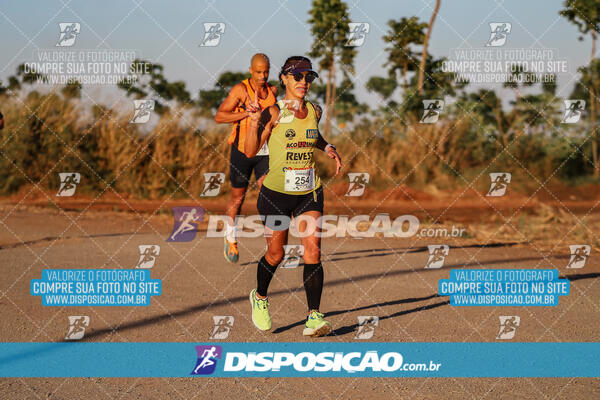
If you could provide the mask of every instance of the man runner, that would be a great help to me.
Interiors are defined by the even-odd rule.
[[[220,123],[234,123],[228,141],[231,145],[230,166],[231,196],[226,209],[226,214],[229,218],[226,228],[224,244],[224,255],[227,261],[235,263],[239,258],[239,252],[237,246],[237,232],[235,220],[241,209],[252,172],[254,173],[259,189],[268,169],[268,151],[266,145],[252,158],[245,157],[244,150],[246,135],[249,125],[249,115],[253,112],[261,111],[275,104],[278,89],[268,83],[270,63],[266,54],[258,53],[252,57],[249,70],[251,77],[234,86],[219,108],[215,116],[215,122]]]

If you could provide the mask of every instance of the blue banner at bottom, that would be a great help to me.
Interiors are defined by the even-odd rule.
[[[106,343],[0,343],[0,377],[359,377],[600,377],[600,343],[374,343],[351,343],[329,342],[301,343]]]

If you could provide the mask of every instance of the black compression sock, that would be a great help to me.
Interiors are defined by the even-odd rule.
[[[258,263],[257,268],[257,293],[262,296],[266,298],[269,285],[273,276],[278,265],[273,266],[269,264],[264,255]]]
[[[318,310],[320,305],[321,296],[323,287],[324,274],[321,262],[314,264],[305,264],[303,273],[304,285],[309,310]]]

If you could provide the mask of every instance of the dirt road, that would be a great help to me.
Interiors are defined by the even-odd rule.
[[[191,243],[171,243],[165,241],[171,229],[171,216],[152,216],[111,212],[78,212],[13,206],[0,209],[1,295],[0,308],[4,323],[0,326],[0,341],[47,342],[62,341],[68,329],[68,315],[89,315],[90,323],[83,340],[101,342],[208,342],[213,329],[213,316],[234,316],[235,322],[226,341],[268,342],[275,341],[312,342],[301,335],[307,304],[302,287],[302,267],[278,270],[270,289],[270,301],[274,329],[269,333],[258,332],[251,323],[247,297],[255,282],[256,260],[264,253],[264,238],[243,239],[240,243],[241,259],[238,265],[227,264],[222,255],[222,241],[199,232]],[[326,281],[321,309],[334,326],[333,335],[316,340],[357,342],[358,316],[379,316],[379,323],[370,341],[397,342],[494,342],[498,333],[500,315],[519,315],[522,321],[513,341],[526,342],[598,342],[600,321],[600,263],[591,256],[583,269],[565,269],[570,257],[563,244],[552,251],[538,249],[535,242],[525,245],[508,241],[487,246],[460,238],[414,238],[334,238],[323,240],[323,257]],[[175,398],[309,398],[311,393],[319,392],[322,398],[533,398],[597,398],[600,392],[600,381],[596,379],[570,378],[553,379],[507,378],[494,379],[368,378],[261,378],[243,379],[75,378],[1,379],[0,398]],[[163,294],[152,298],[151,307],[42,307],[40,298],[29,295],[29,281],[40,277],[43,268],[134,268],[139,258],[138,245],[160,244],[161,250],[152,271],[152,277],[163,280]],[[448,278],[450,268],[556,268],[571,281],[571,295],[561,298],[559,307],[452,307],[447,298],[437,296],[438,279]],[[447,243],[451,249],[441,269],[423,269],[429,257],[426,245],[436,243]]]

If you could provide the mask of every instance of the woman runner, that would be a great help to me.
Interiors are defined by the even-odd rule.
[[[307,57],[295,56],[287,59],[279,74],[280,84],[285,93],[284,100],[280,101],[261,112],[256,110],[250,114],[250,122],[246,138],[245,151],[246,157],[253,157],[266,141],[269,151],[269,170],[262,186],[257,203],[258,210],[265,222],[266,232],[272,232],[272,236],[266,235],[268,249],[257,265],[257,288],[251,291],[252,321],[259,330],[270,330],[272,325],[267,295],[268,287],[274,273],[284,256],[284,246],[287,242],[290,217],[300,220],[298,230],[307,234],[302,237],[304,267],[303,276],[308,306],[308,315],[303,335],[316,337],[329,334],[332,330],[331,323],[325,320],[319,309],[324,277],[320,256],[319,220],[323,212],[323,190],[319,177],[315,174],[313,153],[316,148],[326,152],[329,157],[336,160],[336,176],[342,167],[341,160],[334,146],[327,143],[318,131],[318,122],[321,116],[321,109],[304,99],[312,82],[318,75],[312,68],[311,62]]]

